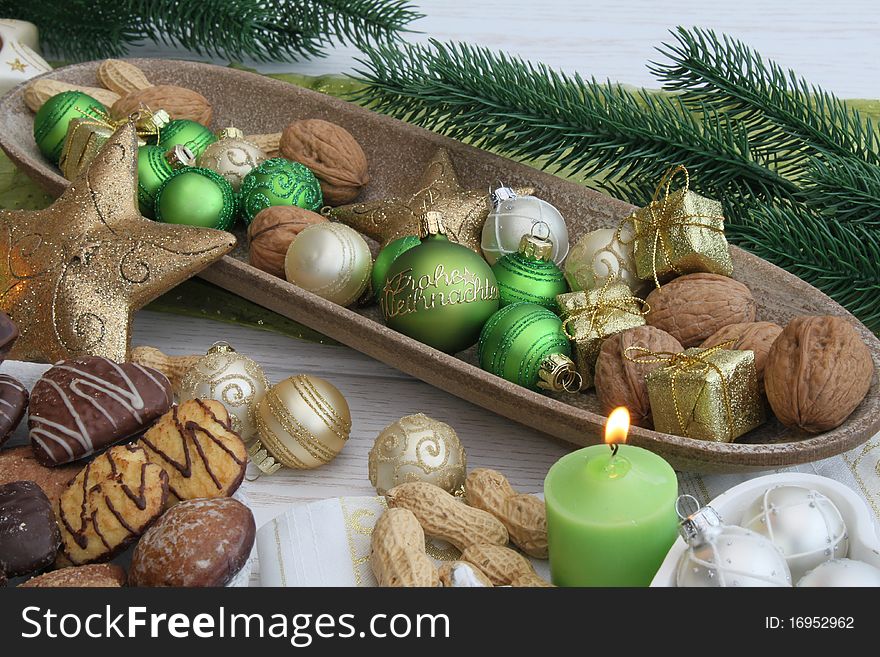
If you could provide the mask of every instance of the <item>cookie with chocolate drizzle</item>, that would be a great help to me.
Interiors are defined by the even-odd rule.
[[[90,462],[70,483],[59,499],[57,518],[61,533],[61,552],[58,565],[77,565],[107,561],[133,542],[162,514],[168,495],[168,476],[162,468],[148,461],[146,451],[134,445],[122,445],[113,447]]]
[[[51,367],[33,387],[29,404],[29,436],[35,456],[42,464],[52,466],[68,463],[91,455],[110,445],[138,434],[169,409],[173,401],[171,385],[166,377],[156,370],[133,363],[118,363],[103,357],[91,356],[62,361]]]
[[[230,414],[221,402],[213,400],[191,399],[172,409],[147,431],[137,444],[145,449],[149,460],[163,468],[169,479],[169,505],[181,500],[232,496],[243,480],[247,463],[247,453],[243,441],[233,429]]]
[[[27,407],[29,395],[27,389],[16,379],[6,374],[0,374],[0,447],[5,442],[20,423]]]

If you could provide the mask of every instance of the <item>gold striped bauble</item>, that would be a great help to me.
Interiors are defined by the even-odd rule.
[[[288,378],[270,388],[259,403],[255,415],[258,439],[249,450],[253,461],[263,472],[271,474],[282,466],[298,469],[311,469],[330,462],[342,449],[348,439],[351,428],[351,414],[346,400],[337,388],[325,380],[311,375],[297,375]]]

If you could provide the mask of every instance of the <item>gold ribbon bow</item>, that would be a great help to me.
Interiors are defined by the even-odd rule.
[[[641,346],[630,346],[625,350],[624,355],[630,362],[641,364],[661,363],[666,365],[666,369],[671,369],[671,392],[675,411],[681,434],[687,436],[687,429],[678,402],[676,383],[678,375],[684,372],[705,372],[711,369],[718,373],[721,384],[722,398],[726,416],[730,442],[734,441],[733,414],[728,387],[728,383],[721,368],[706,359],[718,351],[734,345],[735,340],[728,340],[717,345],[703,350],[696,354],[687,354],[683,352],[655,352]],[[637,352],[638,355],[631,356],[629,352]]]
[[[90,108],[86,110],[79,110],[83,117],[89,119],[95,124],[114,132],[119,128],[130,122],[135,123],[137,136],[143,138],[150,138],[155,137],[158,142],[160,138],[160,127],[152,120],[157,114],[142,104],[139,109],[124,118],[114,119],[106,112],[97,108]]]
[[[708,223],[694,220],[702,219],[723,221],[723,216],[713,216],[701,214],[695,214],[676,217],[674,205],[669,202],[671,184],[678,174],[684,175],[684,183],[681,189],[682,197],[689,192],[689,175],[684,165],[678,165],[668,169],[656,187],[651,201],[647,207],[632,214],[622,221],[617,231],[617,239],[621,241],[621,231],[625,224],[632,222],[636,239],[643,234],[651,235],[651,255],[653,278],[657,288],[661,288],[657,270],[657,252],[659,247],[662,251],[665,260],[675,273],[682,274],[673,263],[669,246],[666,239],[666,232],[671,228],[677,226],[704,228],[719,233],[724,233],[723,229]],[[647,217],[638,215],[647,213]]]
[[[605,296],[609,287],[615,280],[615,275],[611,275],[605,282],[599,293],[595,304],[576,307],[567,311],[561,328],[570,341],[578,339],[569,330],[568,325],[583,316],[589,314],[590,321],[588,334],[595,332],[601,336],[601,330],[610,318],[611,314],[615,310],[636,316],[645,316],[650,312],[650,308],[644,300],[632,295],[617,296],[606,300]],[[642,305],[643,310],[635,311],[631,308],[632,304]],[[588,298],[585,291],[583,297]]]

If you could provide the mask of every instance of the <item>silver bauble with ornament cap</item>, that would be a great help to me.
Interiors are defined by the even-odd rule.
[[[683,495],[678,499],[677,508],[682,519],[681,533],[689,547],[680,557],[677,569],[676,582],[678,587],[792,587],[791,575],[784,556],[779,548],[764,536],[741,527],[724,524],[719,514],[710,506],[699,508],[688,516],[682,512],[682,506],[691,502],[695,508],[699,506],[696,499],[688,495]]]
[[[261,366],[253,360],[237,351],[226,342],[218,342],[213,345],[204,356],[189,369],[182,379],[178,391],[178,398],[181,403],[193,398],[212,399],[223,403],[230,415],[234,429],[245,440],[249,439],[257,432],[254,417],[256,407],[269,387],[269,382]]]
[[[553,244],[551,257],[556,264],[561,266],[569,251],[569,239],[567,226],[560,212],[551,204],[534,196],[516,194],[511,188],[502,186],[491,193],[492,208],[483,226],[481,240],[481,249],[485,258],[491,265],[504,255],[518,251],[522,237],[531,233],[535,224],[544,223],[549,229],[549,235],[545,238]]]

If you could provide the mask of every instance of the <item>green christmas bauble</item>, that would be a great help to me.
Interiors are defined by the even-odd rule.
[[[569,340],[563,331],[561,319],[543,306],[531,303],[514,303],[499,310],[486,323],[479,338],[478,357],[481,368],[518,385],[535,390],[541,389],[542,370],[546,371],[549,357],[559,356],[562,362],[567,361],[568,370],[574,372],[574,366],[568,358],[571,352]]]
[[[558,311],[556,295],[566,293],[568,289],[564,274],[551,258],[552,252],[552,242],[531,235],[527,235],[522,238],[519,250],[500,257],[492,267],[498,281],[500,296],[500,305],[503,307],[513,303],[523,302],[534,303],[545,307],[554,312]]]
[[[160,132],[160,139],[158,143],[166,152],[176,145],[186,146],[197,159],[209,145],[217,141],[217,137],[210,129],[195,121],[183,119],[178,119],[169,122]]]
[[[183,147],[177,147],[166,152],[158,145],[145,145],[138,148],[137,174],[138,180],[138,200],[140,213],[145,217],[154,218],[156,195],[163,182],[172,175],[175,170],[187,166],[193,166],[193,161],[191,153]]]
[[[49,98],[36,113],[33,124],[33,132],[35,141],[42,154],[54,163],[58,164],[70,121],[79,118],[93,118],[103,120],[107,115],[107,108],[101,103],[85,93],[74,91],[65,91]]]
[[[381,294],[389,268],[398,257],[405,252],[421,243],[421,240],[416,236],[412,235],[399,238],[390,242],[380,250],[373,264],[371,279],[372,289],[377,300],[381,299]]]
[[[246,175],[239,190],[242,211],[245,221],[249,224],[259,211],[268,207],[282,205],[295,206],[312,211],[318,211],[322,207],[323,197],[318,179],[305,165],[282,158],[272,158],[261,163]]]
[[[208,169],[193,167],[176,170],[161,184],[156,195],[155,212],[156,219],[166,223],[181,224],[226,230],[234,223],[236,209],[236,200],[231,185],[220,175]]]
[[[439,213],[429,212],[429,223],[423,227],[428,235],[421,242],[398,257],[389,268],[380,298],[380,302],[387,325],[397,331],[447,353],[455,353],[470,347],[477,341],[483,324],[499,307],[497,282],[488,264],[472,250],[448,240],[441,232]]]

